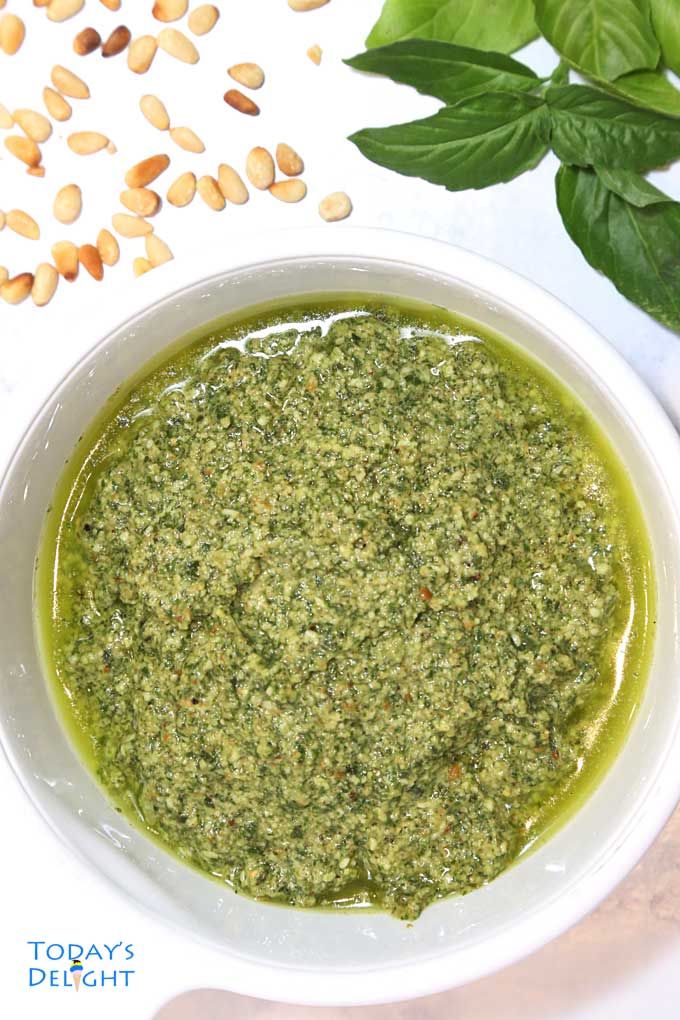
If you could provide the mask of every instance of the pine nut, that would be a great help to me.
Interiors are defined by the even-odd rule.
[[[170,128],[170,136],[175,143],[185,150],[195,153],[201,153],[205,151],[205,147],[202,141],[192,130],[187,127]]]
[[[76,54],[82,56],[89,55],[100,47],[102,41],[99,32],[95,29],[91,27],[86,27],[74,37],[73,48]]]
[[[67,20],[80,12],[84,5],[84,0],[51,0],[47,6],[47,16],[50,21],[61,22]]]
[[[9,273],[6,267],[0,265],[0,286],[6,282],[9,278]]]
[[[159,33],[157,41],[160,48],[177,59],[190,64],[194,64],[198,62],[200,58],[196,48],[189,38],[180,31],[176,29],[166,28]]]
[[[224,95],[224,101],[234,109],[241,113],[251,116],[257,116],[260,112],[259,106],[251,99],[238,90],[234,89],[230,89]]]
[[[23,21],[17,16],[13,14],[6,14],[0,20],[0,48],[6,55],[13,55],[17,53],[23,43],[25,36],[25,27]]]
[[[170,22],[178,20],[186,14],[188,6],[188,0],[156,0],[153,7],[152,12],[153,16],[158,20],[164,22]]]
[[[133,238],[145,236],[153,231],[153,227],[145,220],[137,216],[121,213],[115,213],[112,218],[112,224],[117,233],[126,238]]]
[[[113,11],[118,11],[121,6],[121,0],[100,0],[103,6],[105,6],[108,10]]]
[[[153,126],[159,130],[164,131],[169,129],[170,121],[166,108],[160,99],[153,95],[144,95],[140,101],[140,108],[147,121]]]
[[[29,273],[22,273],[6,281],[0,288],[0,297],[8,303],[14,305],[18,304],[25,300],[31,292],[34,279],[33,274]]]
[[[75,153],[79,155],[88,155],[96,153],[106,148],[109,144],[109,140],[107,136],[98,132],[92,131],[73,132],[67,139],[67,143],[70,149]]]
[[[128,47],[131,39],[131,32],[126,26],[122,25],[114,29],[102,47],[102,57],[107,58],[118,55]]]
[[[32,300],[37,307],[42,307],[48,304],[52,298],[57,288],[59,277],[56,269],[51,263],[40,263],[36,270],[31,293]]]
[[[71,224],[78,218],[82,210],[82,195],[80,187],[75,184],[69,184],[60,189],[55,198],[53,206],[53,212],[56,219],[63,224]]]
[[[353,208],[352,203],[348,195],[343,192],[336,192],[329,195],[321,201],[319,208],[319,212],[322,218],[328,222],[334,222],[342,220],[348,217],[351,213]]]
[[[153,216],[158,212],[161,203],[159,195],[152,190],[145,188],[139,188],[124,190],[120,195],[120,200],[123,205],[132,212],[142,217]]]
[[[49,87],[43,88],[43,99],[46,108],[51,117],[56,120],[62,122],[68,120],[72,114],[72,109],[70,105],[67,101],[60,93]]]
[[[101,229],[97,238],[97,249],[104,265],[111,266],[115,265],[119,261],[120,251],[119,246],[117,241],[111,232],[106,229]]]
[[[35,166],[28,167],[26,171],[28,175],[41,178],[45,176],[45,168],[41,165]]]
[[[270,186],[269,190],[272,195],[279,200],[286,203],[296,203],[302,200],[307,194],[307,188],[305,183],[299,179],[291,179],[277,182]]]
[[[215,211],[221,211],[225,208],[226,202],[217,182],[214,177],[207,175],[202,177],[198,180],[197,189],[200,196],[209,207]]]
[[[148,70],[152,63],[158,48],[158,44],[155,38],[150,35],[144,35],[134,40],[129,47],[127,60],[129,69],[135,73],[142,74]]]
[[[6,213],[6,222],[8,227],[16,233],[31,240],[38,240],[40,237],[40,230],[36,221],[28,214],[21,210],[11,210]]]
[[[153,268],[149,260],[143,257],[136,257],[133,262],[133,270],[135,277],[139,277],[150,271]]]
[[[4,212],[0,210],[0,230],[1,232],[4,228],[6,224],[6,219],[5,214]]]
[[[168,202],[176,207],[183,207],[189,204],[193,200],[196,190],[196,176],[191,172],[185,172],[170,186],[167,195]]]
[[[323,51],[321,47],[317,43],[309,48],[306,52],[308,57],[312,62],[318,66],[322,63]]]
[[[258,64],[254,63],[241,63],[234,65],[228,69],[228,73],[235,81],[244,86],[255,90],[261,88],[265,80],[264,72]]]
[[[95,280],[102,281],[104,273],[102,260],[97,248],[91,244],[83,244],[78,250],[78,257],[80,263]]]
[[[329,0],[288,0],[289,7],[296,12],[304,12],[317,9],[323,6],[329,2]]]
[[[274,162],[269,152],[264,147],[257,147],[252,149],[247,158],[246,167],[246,171],[248,178],[255,188],[261,190],[267,190],[274,183],[275,175],[275,169]]]
[[[14,111],[13,116],[14,121],[24,132],[31,139],[37,143],[45,142],[50,136],[52,132],[52,128],[48,119],[43,115],[30,109],[20,109]]]
[[[174,258],[173,254],[168,245],[154,234],[145,237],[145,248],[148,259],[152,267],[155,268],[170,261]]]
[[[59,274],[68,282],[72,282],[78,277],[79,267],[78,250],[75,244],[70,241],[61,241],[52,246],[51,252],[54,263]]]
[[[166,170],[170,163],[169,157],[164,154],[159,154],[148,158],[134,165],[127,173],[125,178],[125,182],[129,188],[145,187],[152,182]]]
[[[38,166],[41,161],[41,153],[39,148],[33,140],[26,137],[11,135],[6,137],[4,143],[6,147],[15,157],[31,167]]]
[[[188,20],[188,28],[196,35],[201,36],[211,31],[219,18],[220,13],[216,6],[209,4],[203,4],[192,11]]]
[[[221,164],[218,169],[218,181],[220,189],[225,198],[230,202],[240,205],[247,203],[249,199],[249,194],[243,180],[234,168],[226,164]]]
[[[279,168],[282,173],[289,177],[295,177],[302,173],[304,169],[304,162],[297,152],[290,146],[284,143],[280,143],[277,147],[276,152],[276,161]]]
[[[13,126],[14,122],[12,117],[10,113],[4,105],[0,103],[0,129],[9,129]]]
[[[59,92],[71,98],[80,99],[86,99],[90,97],[90,91],[85,82],[72,72],[61,65],[55,65],[52,70],[51,75],[51,79],[54,86]]]

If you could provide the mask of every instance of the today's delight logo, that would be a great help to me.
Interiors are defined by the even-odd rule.
[[[103,988],[128,988],[136,970],[127,965],[135,958],[134,944],[117,942],[110,945],[105,943],[93,943],[88,946],[75,943],[62,943],[42,941],[27,941],[31,951],[31,963],[28,969],[28,984],[31,988],[40,986],[73,990]]]

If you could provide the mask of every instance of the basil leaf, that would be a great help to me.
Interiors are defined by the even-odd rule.
[[[453,107],[446,107],[427,119],[389,127],[364,129],[349,138],[369,160],[404,175],[419,177],[452,190],[479,189],[510,180],[536,165],[547,152],[550,127],[546,106],[541,99],[528,95],[504,93],[490,93],[483,96],[473,97]]]
[[[545,95],[552,117],[552,147],[559,158],[566,163],[584,166],[599,164],[608,167],[642,170],[660,166],[680,156],[680,124],[675,120],[654,112],[641,109],[587,86],[570,85],[549,88]]]
[[[567,232],[593,267],[606,275],[621,293],[671,329],[680,330],[680,288],[678,281],[680,262],[680,204],[670,201],[640,208],[629,203],[607,188],[594,171],[564,166],[558,172],[556,182],[557,204]]]
[[[660,48],[652,29],[648,0],[535,0],[536,20],[541,31],[558,52],[587,73],[608,80],[613,80],[630,71],[656,68],[660,58]]]
[[[653,27],[660,42],[663,59],[666,65],[680,75],[680,3],[676,0],[651,0],[651,6]]]
[[[660,72],[643,71],[626,75],[611,83],[600,82],[601,87],[614,94],[623,97],[633,104],[657,111],[676,118],[680,117],[680,91]]]
[[[603,184],[621,198],[635,206],[642,208],[651,205],[672,201],[668,195],[658,189],[643,177],[631,171],[611,169],[595,166],[595,171]]]
[[[386,0],[380,17],[366,40],[366,47],[371,48],[413,37],[455,43],[487,50],[509,53],[519,48],[537,36],[532,0]]]
[[[503,54],[486,52],[442,42],[413,39],[370,50],[344,61],[355,69],[384,75],[397,82],[415,87],[420,92],[437,98],[448,104],[453,104],[469,97],[495,91],[531,91],[540,84],[540,80],[530,68]]]

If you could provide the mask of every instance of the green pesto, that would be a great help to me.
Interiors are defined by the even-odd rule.
[[[37,602],[45,652],[70,730],[104,788],[121,809],[179,857],[245,894],[301,906],[370,902],[403,918],[415,918],[432,900],[486,884],[564,820],[600,777],[620,746],[641,696],[653,635],[653,585],[647,541],[637,504],[608,445],[586,413],[546,372],[505,343],[440,310],[363,299],[318,301],[217,325],[121,392],[77,449],[55,498],[39,561]]]

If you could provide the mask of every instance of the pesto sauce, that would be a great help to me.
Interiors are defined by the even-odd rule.
[[[38,605],[44,647],[67,723],[106,792],[128,816],[185,861],[245,894],[301,906],[371,902],[401,918],[415,918],[432,900],[488,883],[565,818],[611,762],[640,699],[653,632],[653,586],[647,540],[637,505],[611,450],[582,409],[546,372],[505,343],[439,310],[337,298],[219,325],[129,386],[80,444],[58,493],[40,555]]]

